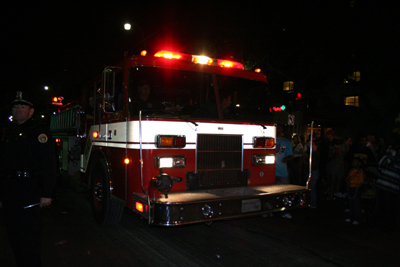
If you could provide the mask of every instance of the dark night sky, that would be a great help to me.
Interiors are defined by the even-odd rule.
[[[306,75],[318,61],[325,63],[333,58],[338,61],[342,60],[332,55],[338,54],[343,57],[342,65],[361,64],[374,64],[373,60],[383,60],[393,56],[391,39],[394,15],[391,6],[380,1],[288,1],[248,1],[238,4],[226,1],[115,1],[81,1],[76,4],[72,1],[44,1],[26,2],[22,5],[18,4],[8,4],[2,10],[2,44],[6,47],[2,49],[3,102],[18,89],[41,90],[45,84],[51,87],[52,93],[65,94],[76,91],[86,82],[98,75],[105,66],[114,64],[123,59],[123,51],[128,50],[136,55],[146,44],[146,49],[152,51],[167,47],[190,53],[205,53],[212,56],[224,57],[231,56],[249,58],[260,58],[269,56],[272,68],[285,66],[285,75],[291,77],[293,73],[307,70]],[[139,25],[145,37],[145,43],[141,32],[134,24],[132,32],[123,31],[123,24],[127,21]],[[348,61],[352,54],[364,59],[354,62]],[[274,77],[273,73],[267,73],[270,78]],[[350,7],[351,2],[355,2],[354,7]],[[377,51],[372,56],[371,51]]]

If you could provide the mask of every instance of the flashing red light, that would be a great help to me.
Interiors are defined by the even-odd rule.
[[[244,68],[243,64],[242,64],[238,62],[226,60],[222,60],[218,59],[218,64],[220,67],[231,68],[241,69],[244,70]]]
[[[244,66],[240,63],[235,61],[225,60],[220,59],[214,60],[206,56],[192,55],[183,53],[168,51],[170,50],[162,50],[158,52],[153,56],[168,59],[173,59],[189,61],[199,64],[216,65],[226,68],[234,68],[244,70]]]
[[[136,202],[135,205],[136,210],[142,213],[144,212],[144,205],[142,203],[138,202]]]
[[[168,59],[180,59],[182,58],[182,54],[180,53],[170,51],[162,50],[158,52],[153,56],[158,57],[160,57]]]
[[[211,65],[213,63],[213,59],[210,58],[206,56],[194,55],[192,57],[192,61],[195,63],[200,64],[204,64]]]
[[[138,211],[142,213],[147,212],[148,212],[148,205],[146,205],[137,201],[136,203],[135,201],[135,209]]]
[[[52,105],[62,105],[62,102],[64,98],[62,96],[60,97],[53,97],[52,100]]]
[[[286,106],[284,105],[276,107],[274,107],[276,106],[272,107],[273,111],[284,111],[286,108]]]

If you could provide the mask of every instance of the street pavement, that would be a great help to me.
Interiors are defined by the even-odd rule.
[[[391,230],[372,227],[366,219],[357,226],[344,222],[348,215],[344,212],[346,204],[344,199],[328,200],[320,199],[318,208],[293,211],[291,220],[280,218],[279,214],[275,214],[271,217],[260,216],[235,220],[216,222],[210,227],[203,225],[194,225],[175,227],[152,227],[130,211],[126,209],[121,224],[114,226],[100,226],[92,219],[88,192],[77,192],[64,185],[59,188],[56,200],[50,207],[43,210],[42,250],[43,258],[43,266],[243,266],[242,261],[255,266],[398,266],[398,258],[400,229]],[[3,217],[0,208],[0,267],[16,266],[7,240]],[[364,217],[368,220],[372,200],[364,201]],[[246,249],[255,255],[247,259],[237,254]],[[236,246],[243,246],[243,242],[249,245],[236,250]],[[283,256],[278,250],[286,250],[287,255]],[[227,240],[220,240],[217,235],[222,235]],[[266,258],[270,260],[268,264],[262,264]],[[225,246],[223,242],[237,243]]]

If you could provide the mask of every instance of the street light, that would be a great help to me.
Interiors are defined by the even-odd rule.
[[[131,24],[129,23],[125,23],[124,28],[126,30],[130,30],[131,28]]]
[[[145,38],[144,33],[140,26],[134,23],[133,22],[133,25],[137,27],[140,31],[142,35],[142,40],[144,49],[146,49]],[[129,24],[128,22],[124,24],[124,28],[126,31],[130,31],[132,27],[132,25],[130,22]]]

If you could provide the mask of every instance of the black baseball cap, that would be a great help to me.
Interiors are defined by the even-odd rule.
[[[33,99],[29,93],[22,91],[18,91],[17,90],[15,99],[12,101],[12,105],[19,104],[26,105],[30,105],[28,106],[32,107],[34,106],[33,102],[34,103]]]

